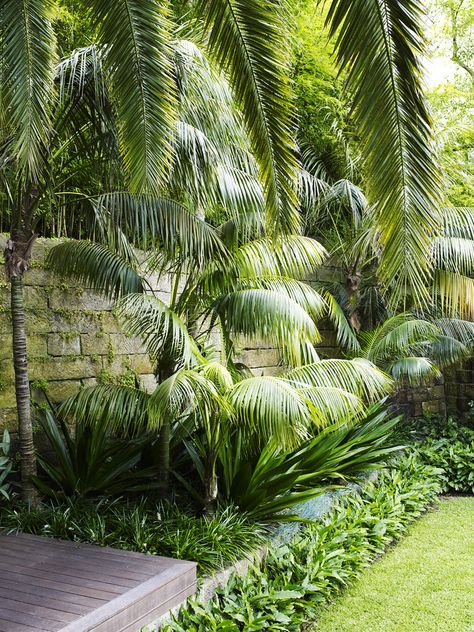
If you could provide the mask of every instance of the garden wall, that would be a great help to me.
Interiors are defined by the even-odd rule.
[[[44,264],[46,253],[59,240],[39,239],[34,247],[31,268],[25,276],[25,303],[27,318],[28,352],[33,393],[40,387],[46,387],[52,400],[59,401],[75,393],[81,386],[94,384],[98,381],[106,382],[119,376],[121,380],[133,383],[136,376],[146,389],[153,389],[155,384],[152,364],[139,340],[124,336],[112,311],[112,303],[69,278],[60,278],[46,269]],[[8,284],[0,278],[0,428],[8,426],[14,428],[15,412],[9,307],[10,301]],[[445,413],[445,386],[443,380],[429,386],[401,392],[396,399],[410,416],[418,416],[427,413]],[[466,410],[469,400],[474,399],[474,360],[448,374],[446,380],[448,410]],[[237,359],[248,365],[257,374],[277,375],[281,370],[276,351],[268,345],[244,345]],[[337,357],[338,351],[334,332],[324,324],[321,330],[323,340],[317,349],[322,358]],[[162,280],[159,285],[149,278],[151,284],[165,302],[170,294],[170,284]],[[320,269],[318,279],[332,279],[341,272],[334,269]],[[4,248],[6,239],[0,235],[0,253]]]

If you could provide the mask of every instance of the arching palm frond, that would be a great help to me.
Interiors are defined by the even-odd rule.
[[[405,313],[387,319],[382,325],[371,332],[361,334],[364,357],[377,364],[381,364],[386,360],[408,352],[418,345],[431,342],[436,339],[440,332],[436,325],[428,321],[416,318],[409,314]]]
[[[305,387],[298,390],[306,400],[311,413],[313,423],[318,430],[330,426],[335,427],[337,423],[352,421],[358,418],[363,412],[365,408],[360,398],[356,395],[341,388],[331,387]]]
[[[422,29],[425,18],[423,3],[419,0],[332,0],[328,16],[331,35],[335,37],[339,66],[348,72],[348,87],[353,93],[355,122],[364,141],[363,149],[366,165],[370,203],[377,203],[376,214],[383,248],[380,269],[382,281],[391,288],[391,300],[395,305],[410,295],[425,305],[428,301],[427,289],[431,272],[431,243],[441,226],[440,199],[440,178],[434,154],[431,123],[423,93],[421,60],[425,47]]]
[[[463,319],[474,319],[474,279],[459,273],[440,269],[436,269],[433,285],[433,301],[438,304],[445,315]]]
[[[190,335],[185,324],[178,315],[157,297],[147,294],[130,294],[122,299],[116,307],[124,330],[129,336],[138,336],[146,347],[149,354],[155,360],[166,357],[171,359],[179,364],[190,365],[200,356],[196,343]]]
[[[142,2],[138,0],[93,0],[87,4],[97,28],[100,42],[107,50],[104,62],[111,80],[113,95],[121,125],[119,131],[124,166],[129,176],[131,189],[137,193],[146,192],[159,193],[170,169],[172,150],[172,137],[176,116],[176,102],[173,76],[171,28],[169,17],[169,4],[165,2]]]
[[[71,240],[59,244],[50,250],[47,257],[47,266],[60,275],[65,275],[74,277],[86,285],[112,298],[118,298],[127,294],[140,293],[144,291],[145,282],[131,262],[127,261],[103,245],[86,241]]]
[[[449,207],[444,209],[443,210],[443,234],[447,237],[457,237],[467,239],[474,240],[474,208],[466,207]]]
[[[451,318],[436,318],[434,322],[442,334],[431,344],[429,355],[439,367],[443,368],[461,361],[467,357],[472,353],[474,346],[474,322]]]
[[[231,292],[219,298],[213,306],[214,316],[219,318],[220,323],[227,335],[232,334],[242,335],[251,340],[258,339],[276,344],[280,351],[291,365],[298,365],[307,360],[305,343],[319,342],[319,333],[313,321],[307,312],[297,303],[286,295],[269,290],[259,289],[250,289]]]
[[[218,407],[225,408],[225,402],[220,396],[214,383],[202,375],[193,370],[181,369],[159,384],[150,398],[150,404],[153,415],[150,419],[150,429],[157,428],[157,421],[164,416],[174,420],[185,414],[201,414],[203,418],[207,418],[212,410]]]
[[[346,317],[344,311],[334,296],[326,290],[323,295],[328,307],[328,317],[335,329],[338,344],[345,350],[352,353],[357,354],[361,348],[356,336]]]
[[[232,87],[242,110],[255,155],[260,166],[260,172],[265,191],[269,224],[275,230],[294,233],[299,224],[296,193],[297,162],[293,136],[293,115],[288,75],[289,59],[284,16],[285,6],[280,0],[263,0],[257,3],[250,0],[200,0],[197,4],[198,14],[204,18],[209,31],[208,44],[211,53],[221,68],[228,71]]]
[[[60,413],[66,417],[70,417],[77,423],[83,423],[98,424],[113,431],[133,432],[141,432],[149,422],[149,417],[152,411],[149,410],[150,394],[136,388],[114,385],[98,385],[82,389],[75,395],[63,402],[60,408]],[[160,420],[155,418],[155,424],[160,425]]]
[[[299,441],[307,436],[307,429],[310,423],[310,415],[304,397],[286,381],[275,377],[262,376],[246,379],[239,382],[228,392],[227,397],[233,411],[234,422],[246,430],[250,440],[256,444],[263,444],[271,439],[275,439],[283,446],[287,447],[295,446]]]
[[[323,387],[340,388],[372,402],[384,396],[392,389],[393,381],[389,376],[367,360],[360,358],[352,360],[331,359],[318,361],[308,365],[294,369],[281,376],[298,389],[308,387]]]
[[[433,254],[436,267],[445,270],[463,275],[474,276],[474,240],[472,239],[457,237],[437,237],[433,243]]]
[[[429,358],[423,357],[404,357],[391,364],[388,369],[395,380],[405,379],[411,384],[417,384],[421,381],[440,377],[441,373],[439,369]]]
[[[314,273],[316,268],[322,264],[327,255],[326,251],[320,243],[313,239],[297,235],[283,237],[273,240],[266,238],[252,240],[242,246],[234,253],[233,262],[240,277],[247,279],[261,278],[265,276],[284,276],[296,278],[307,278]]]
[[[52,104],[55,58],[55,39],[51,23],[52,0],[3,0],[0,12],[1,70],[0,121],[9,133],[14,134],[14,143],[13,152],[17,158],[20,170],[34,179],[40,178],[44,167],[51,128],[51,108]]]
[[[172,260],[179,256],[181,261],[192,261],[194,265],[201,266],[209,260],[226,260],[227,251],[213,227],[198,218],[182,205],[172,200],[145,195],[133,195],[123,192],[100,195],[94,202],[96,216],[105,228],[120,225],[124,233],[128,235],[133,242],[144,249],[159,248],[164,252],[165,257]]]

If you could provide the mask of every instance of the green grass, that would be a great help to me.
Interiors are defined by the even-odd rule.
[[[313,629],[325,632],[474,632],[474,497],[443,498],[438,509],[431,511],[412,527],[405,538],[381,559],[363,573],[359,581],[324,611],[318,623]]]

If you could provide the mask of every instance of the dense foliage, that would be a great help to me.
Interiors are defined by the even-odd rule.
[[[211,518],[199,518],[190,511],[179,509],[173,504],[164,503],[160,505],[145,501],[102,500],[91,502],[76,500],[44,503],[33,509],[21,504],[8,506],[0,510],[0,528],[13,532],[19,529],[23,532],[134,551],[196,561],[200,573],[208,573],[224,567],[253,553],[264,541],[262,528],[249,521],[243,513],[230,507],[220,510]]]
[[[401,458],[395,465],[382,474],[377,481],[366,485],[359,495],[342,497],[332,512],[323,520],[306,527],[290,542],[270,551],[262,568],[255,567],[243,578],[235,577],[206,605],[192,598],[165,630],[182,632],[206,632],[210,630],[266,630],[292,632],[299,631],[304,623],[315,618],[322,604],[355,579],[361,570],[405,532],[408,525],[426,509],[440,491],[439,472],[421,462],[414,453]]]

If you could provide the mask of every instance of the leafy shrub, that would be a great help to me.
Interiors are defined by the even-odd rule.
[[[233,577],[224,589],[219,590],[214,598],[205,605],[193,598],[164,629],[168,631],[190,632],[260,630],[295,632],[300,630],[303,623],[314,618],[321,605],[355,578],[360,571],[406,530],[408,526],[440,492],[439,471],[422,463],[415,453],[401,458],[394,467],[383,473],[376,482],[368,484],[359,496],[346,496],[339,501],[332,513],[323,520],[306,527],[288,544],[270,551],[262,568],[254,567],[245,578]]]
[[[101,424],[78,423],[73,433],[60,416],[56,418],[50,409],[39,411],[38,418],[53,453],[53,458],[38,455],[38,461],[42,469],[50,480],[48,481],[35,477],[35,483],[41,492],[49,496],[63,495],[83,497],[100,493],[115,494],[122,494],[128,491],[141,490],[158,486],[151,478],[156,474],[155,468],[137,469],[144,447],[151,441],[146,435],[140,437],[123,439],[110,437]]]
[[[7,477],[11,474],[13,465],[12,459],[10,455],[10,436],[8,430],[5,429],[3,435],[2,441],[0,443],[0,500],[3,496],[4,499],[9,500],[10,484],[7,480]]]
[[[474,493],[474,431],[451,419],[446,422],[431,422],[428,428],[428,435],[416,449],[420,460],[425,463],[441,469],[442,473],[442,492],[454,491]]]
[[[197,518],[192,514],[181,510],[171,503],[162,504],[157,507],[147,503],[143,500],[134,503],[130,501],[101,499],[93,504],[83,500],[69,499],[63,503],[50,502],[33,509],[24,504],[0,510],[0,528],[12,532],[19,531],[135,551],[197,561],[200,573],[206,573],[222,568],[252,552],[264,542],[261,529],[231,507],[219,511],[211,518]]]

